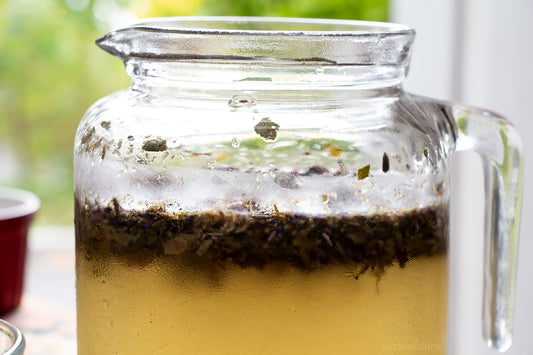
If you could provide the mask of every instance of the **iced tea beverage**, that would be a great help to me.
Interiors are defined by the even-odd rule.
[[[327,214],[286,213],[276,206],[273,210],[264,210],[255,202],[234,200],[223,208],[200,211],[177,211],[166,205],[152,205],[130,210],[116,198],[106,203],[89,201],[77,195],[76,206],[78,320],[79,353],[118,354],[174,353],[223,354],[363,354],[412,354],[414,348],[425,354],[446,354],[448,265],[447,256],[448,209],[445,204],[403,211],[377,213],[370,215],[351,213]],[[228,179],[239,172],[221,172],[221,178]]]

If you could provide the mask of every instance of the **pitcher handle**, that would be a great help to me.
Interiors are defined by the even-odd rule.
[[[511,346],[512,340],[519,233],[523,180],[523,161],[522,144],[516,129],[507,119],[496,113],[487,110],[455,104],[446,104],[442,107],[452,119],[456,134],[456,151],[472,150],[481,156],[484,168],[486,201],[485,218],[484,281],[482,320],[483,334],[487,346],[503,352]]]

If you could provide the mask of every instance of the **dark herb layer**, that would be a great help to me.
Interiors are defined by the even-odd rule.
[[[445,205],[392,214],[380,214],[371,216],[353,215],[313,215],[255,212],[248,214],[239,214],[227,211],[216,211],[196,213],[167,213],[161,208],[151,208],[145,211],[125,211],[115,199],[110,206],[92,205],[86,206],[76,201],[76,234],[78,250],[89,258],[95,255],[113,255],[128,256],[142,264],[149,263],[153,258],[165,254],[192,254],[222,263],[231,261],[243,267],[251,266],[260,268],[273,261],[286,261],[303,269],[310,270],[329,263],[357,265],[362,272],[369,270],[380,272],[387,266],[397,262],[402,267],[412,258],[444,254],[447,248],[448,211]]]

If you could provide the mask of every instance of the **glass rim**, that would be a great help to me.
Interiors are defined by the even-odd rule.
[[[0,187],[0,201],[2,200],[12,202],[0,207],[0,221],[22,217],[35,213],[40,207],[40,199],[32,192],[16,188]]]
[[[1,354],[6,355],[19,355],[23,354],[25,347],[25,340],[23,335],[21,331],[16,327],[10,323],[4,320],[0,319],[0,331],[7,335],[11,340],[11,346]]]
[[[393,23],[350,20],[277,17],[227,17],[223,16],[199,17],[168,17],[148,18],[122,28],[114,30],[96,40],[96,44],[102,49],[126,62],[133,58],[178,61],[218,60],[228,62],[242,61],[264,63],[275,60],[286,65],[311,65],[317,63],[328,65],[379,65],[407,67],[415,31],[408,26]]]
[[[185,16],[183,17],[158,17],[142,19],[128,26],[114,30],[119,31],[130,29],[173,33],[217,35],[284,36],[353,36],[357,37],[413,34],[415,30],[406,25],[389,22],[384,22],[338,19],[302,18],[293,17],[225,16]],[[253,25],[257,28],[246,28],[245,25]],[[291,26],[299,29],[290,29]],[[279,29],[274,28],[279,25]],[[230,23],[234,26],[229,27]]]

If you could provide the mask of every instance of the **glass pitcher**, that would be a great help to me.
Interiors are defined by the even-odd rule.
[[[79,124],[75,145],[76,274],[79,354],[413,354],[445,354],[447,350],[449,201],[449,160],[457,150],[475,150],[484,159],[487,199],[484,310],[484,336],[489,346],[505,351],[511,340],[522,178],[522,152],[517,132],[505,118],[488,111],[411,95],[401,89],[407,71],[414,31],[402,25],[332,20],[253,18],[156,18],[111,32],[96,42],[102,49],[122,59],[132,80],[131,87],[96,102]]]

